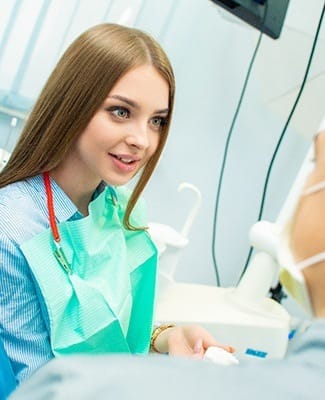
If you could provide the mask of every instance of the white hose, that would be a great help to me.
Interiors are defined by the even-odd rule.
[[[192,225],[199,209],[200,208],[202,196],[198,188],[191,184],[187,183],[181,183],[178,188],[178,192],[182,191],[184,189],[189,189],[195,193],[195,201],[193,206],[186,220],[182,229],[181,233],[183,237],[187,238]]]

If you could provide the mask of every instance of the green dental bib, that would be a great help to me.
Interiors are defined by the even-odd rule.
[[[71,266],[72,273],[67,273],[60,265],[53,253],[54,245],[52,233],[49,229],[22,244],[21,248],[38,283],[46,304],[50,321],[50,335],[52,350],[55,356],[76,353],[93,353],[116,352],[146,353],[149,348],[152,325],[155,290],[157,258],[157,250],[146,231],[129,231],[123,228],[123,217],[128,198],[125,189],[117,189],[117,202],[113,201],[108,186],[95,200],[90,203],[88,216],[79,220],[62,222],[58,226],[61,237],[61,245]],[[132,223],[136,226],[145,226],[143,207],[137,205],[132,214]]]

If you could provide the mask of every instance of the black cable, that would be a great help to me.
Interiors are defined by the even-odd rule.
[[[279,138],[271,159],[266,176],[264,184],[263,192],[257,221],[261,220],[263,214],[266,196],[269,180],[274,163],[277,154],[285,134],[292,117],[299,101],[305,85],[309,72],[311,64],[317,43],[324,15],[325,10],[325,6],[324,4],[322,11],[318,24],[312,47],[306,69],[300,89],[293,106],[290,112],[286,122]],[[240,280],[248,267],[252,252],[254,248],[251,247],[248,254],[243,271],[242,272],[239,280]]]
[[[261,27],[261,31],[253,54],[248,68],[243,86],[235,112],[228,133],[224,150],[222,162],[217,189],[216,199],[215,203],[214,212],[214,217],[212,239],[212,256],[213,262],[216,278],[217,286],[221,285],[215,251],[216,235],[216,231],[218,215],[219,204],[225,166],[227,158],[229,145],[235,123],[237,119],[250,76],[251,72],[261,41],[263,34],[264,26],[267,14],[267,1],[264,8],[264,13],[262,22]]]

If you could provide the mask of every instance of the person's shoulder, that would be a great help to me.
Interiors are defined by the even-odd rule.
[[[0,189],[0,213],[1,217],[10,214],[14,214],[19,213],[20,210],[27,205],[29,205],[33,202],[30,194],[27,189],[27,181],[18,181],[1,188]]]
[[[24,181],[19,181],[8,185],[0,189],[0,228],[1,236],[12,240],[19,243],[21,240],[25,239],[25,233],[29,231],[34,232],[35,231],[34,226],[36,222],[40,220],[40,213],[39,208],[35,201],[38,195],[37,192],[37,185],[32,186],[29,180]]]

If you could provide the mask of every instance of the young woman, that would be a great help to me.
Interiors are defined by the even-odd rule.
[[[176,327],[172,325],[159,326],[152,333],[154,306],[157,252],[145,229],[146,222],[142,203],[138,200],[156,165],[167,138],[173,108],[175,87],[173,71],[165,53],[156,41],[142,31],[113,24],[101,24],[88,30],[73,42],[60,59],[39,97],[8,163],[0,175],[0,334],[18,380],[24,380],[38,367],[55,356],[76,353],[93,353],[122,352],[140,354],[146,353],[150,347],[157,352],[202,357],[206,348],[217,343],[205,330],[197,326]],[[131,195],[122,187],[139,172],[139,177]]]

